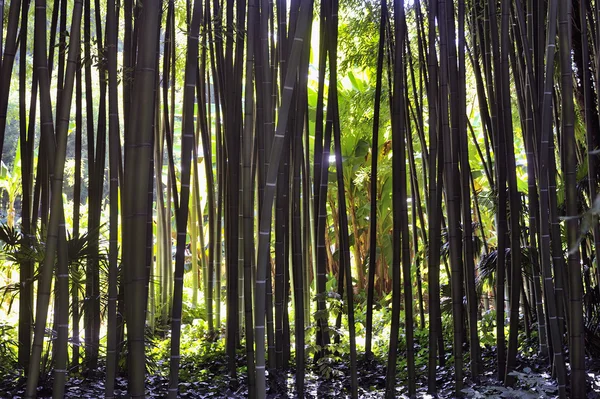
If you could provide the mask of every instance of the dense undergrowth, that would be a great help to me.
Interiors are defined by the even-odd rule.
[[[237,353],[237,379],[229,376],[224,340],[208,334],[204,308],[187,306],[182,329],[182,357],[180,367],[180,398],[243,398],[249,396],[244,343],[243,339]],[[463,396],[469,398],[555,398],[558,391],[548,359],[537,355],[537,335],[534,328],[526,337],[523,329],[516,370],[513,372],[517,381],[514,387],[505,387],[497,380],[494,315],[494,310],[482,313],[480,321],[480,335],[482,346],[482,372],[478,381],[473,380],[467,371],[464,380]],[[331,330],[340,340],[333,339],[324,356],[317,360],[314,355],[319,349],[313,344],[305,344],[310,358],[307,366],[305,398],[333,398],[350,397],[349,347],[346,322]],[[362,346],[358,370],[359,398],[384,398],[386,364],[391,313],[383,298],[375,315],[375,336],[372,356],[366,357]],[[168,386],[170,332],[157,325],[154,332],[146,331],[148,354],[146,361],[148,376],[146,383],[146,396],[150,398],[166,397]],[[16,353],[15,329],[3,323],[0,327],[0,398],[23,398],[25,393],[25,378],[17,366]],[[95,373],[82,374],[73,366],[70,371],[66,391],[66,398],[96,398],[104,396],[105,365],[101,364]],[[437,368],[438,397],[447,398],[454,396],[453,351],[451,345],[451,326],[447,320],[444,325],[446,344],[443,365]],[[417,398],[433,398],[427,393],[428,329],[415,328],[415,340],[417,380]],[[274,372],[268,374],[267,398],[295,397],[295,360],[292,356],[285,374]],[[397,397],[407,397],[407,389],[404,383],[407,379],[406,344],[401,334],[397,365]],[[588,357],[589,398],[600,398],[600,361]],[[127,398],[126,350],[120,364],[115,393],[118,398]],[[53,370],[48,366],[41,376],[38,392],[38,398],[52,397]],[[343,303],[332,295],[330,310],[344,311]],[[464,363],[469,365],[468,342],[463,343]],[[309,326],[306,330],[309,337],[313,339],[315,327]],[[364,322],[358,317],[357,326]],[[360,303],[357,314],[362,314]],[[334,327],[335,316],[331,320]],[[48,359],[52,354],[48,350]]]
[[[241,350],[237,359],[239,376],[235,383],[227,374],[227,365],[224,348],[216,344],[206,343],[201,353],[185,355],[182,359],[180,393],[180,398],[245,398],[248,393],[247,379],[245,373],[245,359]],[[478,382],[474,381],[467,375],[465,382],[464,396],[470,398],[557,398],[557,387],[551,376],[551,370],[546,359],[531,355],[519,356],[516,374],[517,382],[513,388],[504,387],[495,378],[495,348],[490,348],[483,351],[484,372]],[[306,375],[306,398],[339,398],[348,396],[350,387],[347,354],[328,357],[326,362],[312,363]],[[385,359],[378,357],[367,360],[363,355],[359,362],[359,395],[363,398],[383,398],[385,386]],[[85,376],[74,373],[67,383],[67,397],[93,398],[104,396],[104,367],[97,374]],[[152,398],[166,397],[168,385],[168,365],[162,360],[151,365],[152,371],[146,382],[146,396]],[[292,365],[285,375],[269,374],[268,398],[295,397],[294,369]],[[0,389],[0,398],[19,398],[24,396],[24,379],[15,373],[4,369]],[[438,368],[437,377],[440,398],[452,397],[454,387],[452,362],[448,353],[445,366]],[[589,376],[591,380],[589,398],[600,397],[600,363],[590,361]],[[52,381],[48,373],[41,383],[38,392],[40,398],[51,397]],[[397,397],[404,397],[407,393],[402,382],[406,377],[402,363],[403,355],[401,351],[398,378],[400,382],[397,389]],[[421,398],[433,397],[428,395],[426,378],[423,374],[417,381],[417,396]],[[127,376],[123,374],[117,378],[117,397],[126,398]],[[422,365],[421,372],[426,370]]]

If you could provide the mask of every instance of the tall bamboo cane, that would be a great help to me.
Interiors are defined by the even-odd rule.
[[[55,257],[58,246],[60,224],[64,219],[62,189],[68,127],[75,74],[79,52],[80,28],[82,12],[82,1],[76,1],[73,12],[67,70],[61,107],[58,111],[58,116],[56,126],[56,148],[48,147],[49,160],[54,169],[52,181],[52,205],[49,226],[46,241],[46,254],[41,271],[42,275],[38,287],[38,295],[36,313],[35,330],[25,396],[30,399],[36,396],[47,316]],[[42,127],[48,140],[53,136],[53,129],[49,79],[46,54],[45,5],[44,1],[38,0],[36,4],[35,43],[35,64],[39,74],[40,92],[40,103],[42,110]],[[63,287],[62,292],[64,292],[64,280],[61,279]],[[67,372],[63,368],[58,372]],[[63,268],[60,273],[65,273]]]

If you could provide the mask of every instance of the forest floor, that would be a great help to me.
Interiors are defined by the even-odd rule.
[[[463,397],[470,398],[552,398],[557,397],[557,385],[551,377],[551,371],[547,360],[530,354],[518,357],[515,375],[517,380],[513,388],[503,387],[496,378],[495,365],[495,352],[491,348],[482,351],[484,371],[479,382],[474,384],[467,371],[464,381]],[[210,364],[199,364],[190,360],[182,359],[180,390],[180,398],[247,398],[248,387],[245,374],[240,372],[237,389],[232,389],[227,373],[227,364],[225,358],[214,357]],[[350,388],[350,376],[348,368],[348,360],[329,364],[326,368],[313,366],[306,374],[306,398],[349,398]],[[369,360],[361,359],[358,366],[359,398],[383,398],[385,390],[385,364],[379,360]],[[68,380],[65,398],[104,398],[103,372],[91,377],[74,376]],[[285,376],[269,376],[268,398],[296,398],[294,370],[290,370]],[[438,367],[437,382],[440,398],[454,398],[454,367],[449,361],[445,367]],[[0,381],[0,398],[24,398],[24,379],[5,376]],[[166,396],[168,381],[165,372],[159,372],[148,378],[146,396],[150,398],[162,398]],[[588,359],[588,399],[600,398],[600,360]],[[417,398],[434,398],[427,394],[427,375],[426,361],[421,363],[418,358]],[[396,398],[407,397],[406,381],[406,370],[399,370]],[[52,393],[52,381],[48,378],[39,385],[38,398],[50,398]],[[116,398],[127,398],[127,377],[119,377],[117,381]],[[244,360],[241,356],[238,363],[243,367]]]

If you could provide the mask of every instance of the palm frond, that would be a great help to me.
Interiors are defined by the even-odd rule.
[[[23,240],[23,236],[19,230],[15,226],[10,226],[6,223],[2,223],[0,226],[0,240],[4,243],[5,247],[8,247],[9,249],[13,249],[17,247],[21,244]]]
[[[492,287],[496,285],[496,272],[498,253],[497,249],[494,249],[481,257],[477,266],[476,289],[481,293],[485,284],[486,286]],[[521,255],[521,270],[523,278],[530,279],[532,278],[533,274],[529,247],[520,247]],[[505,248],[505,264],[507,268],[511,265],[511,248]]]

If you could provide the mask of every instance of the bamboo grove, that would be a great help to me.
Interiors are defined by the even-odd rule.
[[[600,119],[600,2],[588,0],[422,0],[382,2],[290,0],[102,0],[0,0],[0,143],[6,143],[9,131],[18,131],[18,144],[2,152],[17,168],[17,209],[0,234],[20,279],[12,286],[18,301],[18,360],[27,379],[27,398],[35,398],[40,374],[49,357],[53,372],[53,397],[63,398],[69,374],[106,368],[105,396],[115,397],[115,377],[126,369],[131,398],[145,397],[147,334],[161,324],[170,331],[169,398],[178,396],[185,268],[191,268],[194,306],[202,299],[210,332],[205,340],[225,340],[231,384],[238,384],[237,350],[244,347],[249,397],[264,398],[271,382],[295,365],[295,395],[304,397],[305,368],[322,358],[340,338],[341,317],[347,317],[352,398],[358,397],[357,358],[372,356],[375,300],[390,293],[391,318],[385,396],[393,398],[400,383],[415,397],[417,379],[427,379],[429,393],[436,393],[436,366],[444,365],[451,347],[457,394],[467,377],[477,382],[483,371],[479,329],[481,308],[496,309],[496,379],[512,386],[521,331],[537,328],[538,352],[552,364],[560,397],[584,398],[586,394],[585,345],[597,322],[599,307],[589,300],[599,285],[598,166]],[[372,114],[366,148],[361,154],[367,172],[363,216],[357,217],[356,181],[344,171],[350,155],[343,145],[351,134],[342,99],[346,67],[339,65],[349,44],[340,39],[340,22],[370,9],[372,45],[364,55],[375,70],[369,100]],[[428,367],[416,372],[415,327],[428,328]],[[357,290],[366,290],[366,323],[360,330],[354,309]],[[445,341],[441,297],[450,297],[451,342]],[[331,297],[342,298],[344,309],[333,322],[329,317]],[[480,285],[482,262],[492,262],[492,284]],[[399,380],[398,356],[407,358],[407,379]],[[481,216],[486,199],[494,211],[491,221]],[[73,164],[72,183],[64,173]],[[493,194],[483,199],[481,185]],[[381,243],[389,241],[389,256]],[[48,329],[54,331],[49,348]]]

